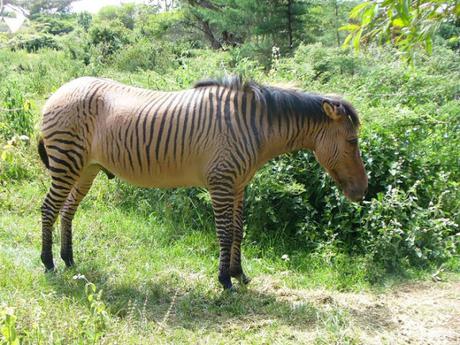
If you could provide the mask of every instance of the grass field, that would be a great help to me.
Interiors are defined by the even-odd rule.
[[[2,211],[0,218],[0,302],[3,338],[13,344],[15,339],[26,344],[82,344],[207,343],[290,344],[308,343],[323,344],[398,343],[457,344],[460,339],[460,292],[459,275],[440,273],[433,278],[426,273],[412,272],[410,283],[401,278],[388,277],[378,284],[371,285],[365,279],[359,259],[323,254],[319,256],[302,252],[285,253],[284,259],[271,246],[246,243],[244,247],[244,267],[253,280],[247,289],[240,287],[236,293],[223,293],[216,277],[218,249],[213,229],[188,229],[163,222],[153,214],[149,217],[134,210],[130,211],[110,203],[106,193],[119,185],[101,175],[77,214],[74,224],[74,246],[77,267],[66,270],[58,254],[59,235],[55,230],[55,257],[58,272],[46,275],[39,260],[40,230],[39,204],[47,189],[47,179],[44,174],[39,181],[1,187]],[[432,279],[444,281],[434,283]]]
[[[192,50],[180,56],[181,68],[174,64],[164,69],[130,72],[114,63],[76,61],[69,52],[44,49],[36,53],[0,49],[0,111],[0,148],[0,345],[7,344],[453,344],[460,345],[460,334],[459,181],[460,109],[458,101],[458,55],[444,46],[415,70],[400,62],[391,50],[356,56],[318,44],[300,46],[294,55],[282,58],[273,70],[265,71],[255,61],[233,57],[228,51]],[[141,191],[100,174],[74,219],[74,268],[66,270],[59,256],[59,223],[55,227],[54,253],[58,271],[46,275],[40,260],[41,229],[39,208],[51,182],[36,152],[40,113],[46,98],[65,82],[82,75],[97,75],[152,89],[175,90],[187,88],[200,79],[227,71],[266,83],[293,82],[307,91],[342,94],[358,108],[363,124],[360,141],[372,185],[367,203],[357,207],[347,202],[322,170],[305,154],[286,156],[268,165],[255,178],[246,195],[247,235],[243,247],[243,268],[253,280],[246,290],[237,285],[237,293],[224,293],[217,279],[218,246],[206,193],[158,193]],[[25,133],[30,141],[18,139]]]

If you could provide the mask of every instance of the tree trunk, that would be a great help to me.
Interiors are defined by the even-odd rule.
[[[202,26],[202,30],[206,37],[209,41],[213,49],[222,49],[222,44],[215,38],[214,34],[211,29],[208,21],[202,20],[200,20],[201,26]]]
[[[293,46],[293,42],[292,17],[292,1],[294,0],[288,0],[288,10],[287,14],[288,18],[288,31],[289,45],[289,49],[292,50]]]

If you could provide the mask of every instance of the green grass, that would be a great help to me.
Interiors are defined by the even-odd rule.
[[[219,343],[242,342],[251,344],[268,343],[360,343],[360,331],[353,327],[348,308],[333,304],[326,307],[302,295],[316,291],[386,291],[385,283],[372,286],[366,279],[360,258],[351,258],[324,250],[321,254],[287,253],[290,260],[284,260],[270,246],[251,243],[244,244],[244,267],[253,280],[247,289],[239,288],[236,294],[223,293],[217,280],[218,248],[213,229],[184,229],[162,221],[156,216],[110,204],[107,195],[116,183],[101,175],[77,214],[74,223],[74,253],[77,264],[76,268],[66,269],[59,257],[59,237],[56,230],[54,251],[58,270],[53,274],[45,274],[39,258],[40,242],[40,203],[46,191],[46,179],[42,176],[35,181],[8,185],[1,190],[2,208],[0,219],[0,306],[4,313],[8,310],[16,318],[14,327],[22,343],[84,344],[91,343]],[[86,280],[94,284],[97,292],[85,291]],[[75,279],[75,275],[84,275],[83,279]],[[386,284],[395,285],[390,277]]]

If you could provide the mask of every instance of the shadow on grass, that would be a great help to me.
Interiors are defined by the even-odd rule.
[[[269,292],[250,285],[247,289],[240,287],[235,293],[221,292],[220,287],[205,285],[206,282],[194,280],[188,283],[174,277],[156,277],[139,282],[115,283],[108,274],[94,266],[78,270],[99,288],[103,290],[102,299],[112,317],[143,322],[154,322],[160,327],[171,329],[185,328],[192,330],[205,329],[219,332],[228,327],[242,327],[247,329],[273,322],[306,330],[337,321],[338,316],[348,315],[359,324],[364,324],[366,328],[377,331],[389,326],[391,317],[389,310],[383,308],[377,309],[361,309],[337,304],[335,300],[311,295],[294,295],[292,299],[289,293],[274,290]],[[58,295],[74,298],[77,303],[87,304],[83,282],[71,278],[75,271],[68,270],[48,276],[48,281]],[[202,276],[201,280],[210,279]],[[340,321],[348,323],[349,319]]]

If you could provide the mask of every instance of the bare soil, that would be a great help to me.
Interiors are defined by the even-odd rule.
[[[270,279],[266,279],[260,286],[276,291],[277,299],[284,300],[294,304],[308,301],[325,315],[338,314],[344,315],[340,328],[340,332],[347,340],[347,334],[359,342],[366,344],[383,344],[460,345],[460,281],[440,282],[420,282],[401,285],[381,293],[364,292],[346,293],[323,290],[298,290],[281,287]],[[317,320],[298,340],[302,339],[307,343],[321,335],[321,325]]]

